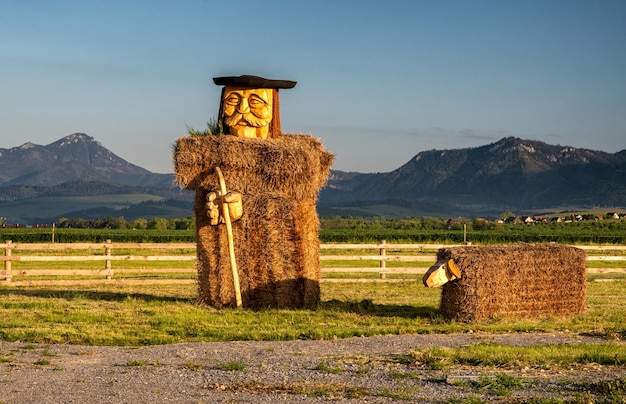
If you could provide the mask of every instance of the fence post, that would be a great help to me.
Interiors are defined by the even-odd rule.
[[[112,267],[110,258],[105,261],[106,277],[106,279],[109,280],[111,279],[111,267]],[[108,257],[112,255],[111,248],[112,250],[111,244],[111,240],[107,238],[105,246],[105,255]]]
[[[6,260],[5,263],[4,267],[5,271],[5,282],[9,283],[10,282],[12,281],[12,276],[11,272],[12,268],[12,263],[10,260]],[[12,240],[4,240],[7,245],[5,249],[5,256],[7,257],[11,257],[12,255],[12,249],[14,248],[12,244]]]
[[[381,247],[379,251],[379,255],[381,256],[380,264],[379,264],[381,271],[385,269],[386,267],[386,261],[383,257],[387,256],[386,255],[386,248],[383,246],[386,244],[386,240],[381,240]],[[380,272],[379,277],[380,275],[380,279],[384,279],[386,278],[386,274],[384,272]]]
[[[467,226],[465,222],[463,225],[463,244],[468,245],[467,238]]]

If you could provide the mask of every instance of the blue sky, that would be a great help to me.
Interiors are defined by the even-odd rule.
[[[0,0],[0,148],[10,148],[29,142],[46,145],[74,132],[87,133],[122,158],[155,172],[172,172],[171,148],[176,138],[186,135],[186,127],[202,128],[218,113],[220,88],[212,83],[212,77],[245,74],[299,81],[294,89],[281,91],[281,117],[283,132],[312,134],[336,155],[335,169],[364,172],[391,171],[421,151],[481,146],[511,136],[610,152],[626,149],[626,1],[591,0],[395,1],[303,1],[101,0]]]

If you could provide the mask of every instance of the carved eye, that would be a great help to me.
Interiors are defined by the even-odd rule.
[[[267,104],[263,99],[256,95],[252,95],[249,99],[249,105],[252,106],[261,106]]]
[[[227,105],[233,106],[237,106],[239,104],[240,100],[240,96],[237,94],[232,93],[227,97],[226,97],[224,101]]]

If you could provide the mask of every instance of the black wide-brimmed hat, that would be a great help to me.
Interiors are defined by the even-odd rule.
[[[294,88],[297,83],[296,81],[267,79],[262,77],[250,75],[242,75],[240,76],[234,76],[216,77],[212,79],[216,85],[231,86],[250,88],[261,88],[284,89]]]

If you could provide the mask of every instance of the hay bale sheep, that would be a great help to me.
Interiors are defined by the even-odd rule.
[[[437,256],[438,260],[453,260],[461,272],[461,278],[443,285],[440,310],[445,316],[464,322],[472,322],[491,317],[535,318],[547,316],[568,316],[579,315],[584,311],[586,294],[586,255],[584,251],[575,247],[552,244],[530,244],[520,243],[511,245],[470,246],[439,249]]]

